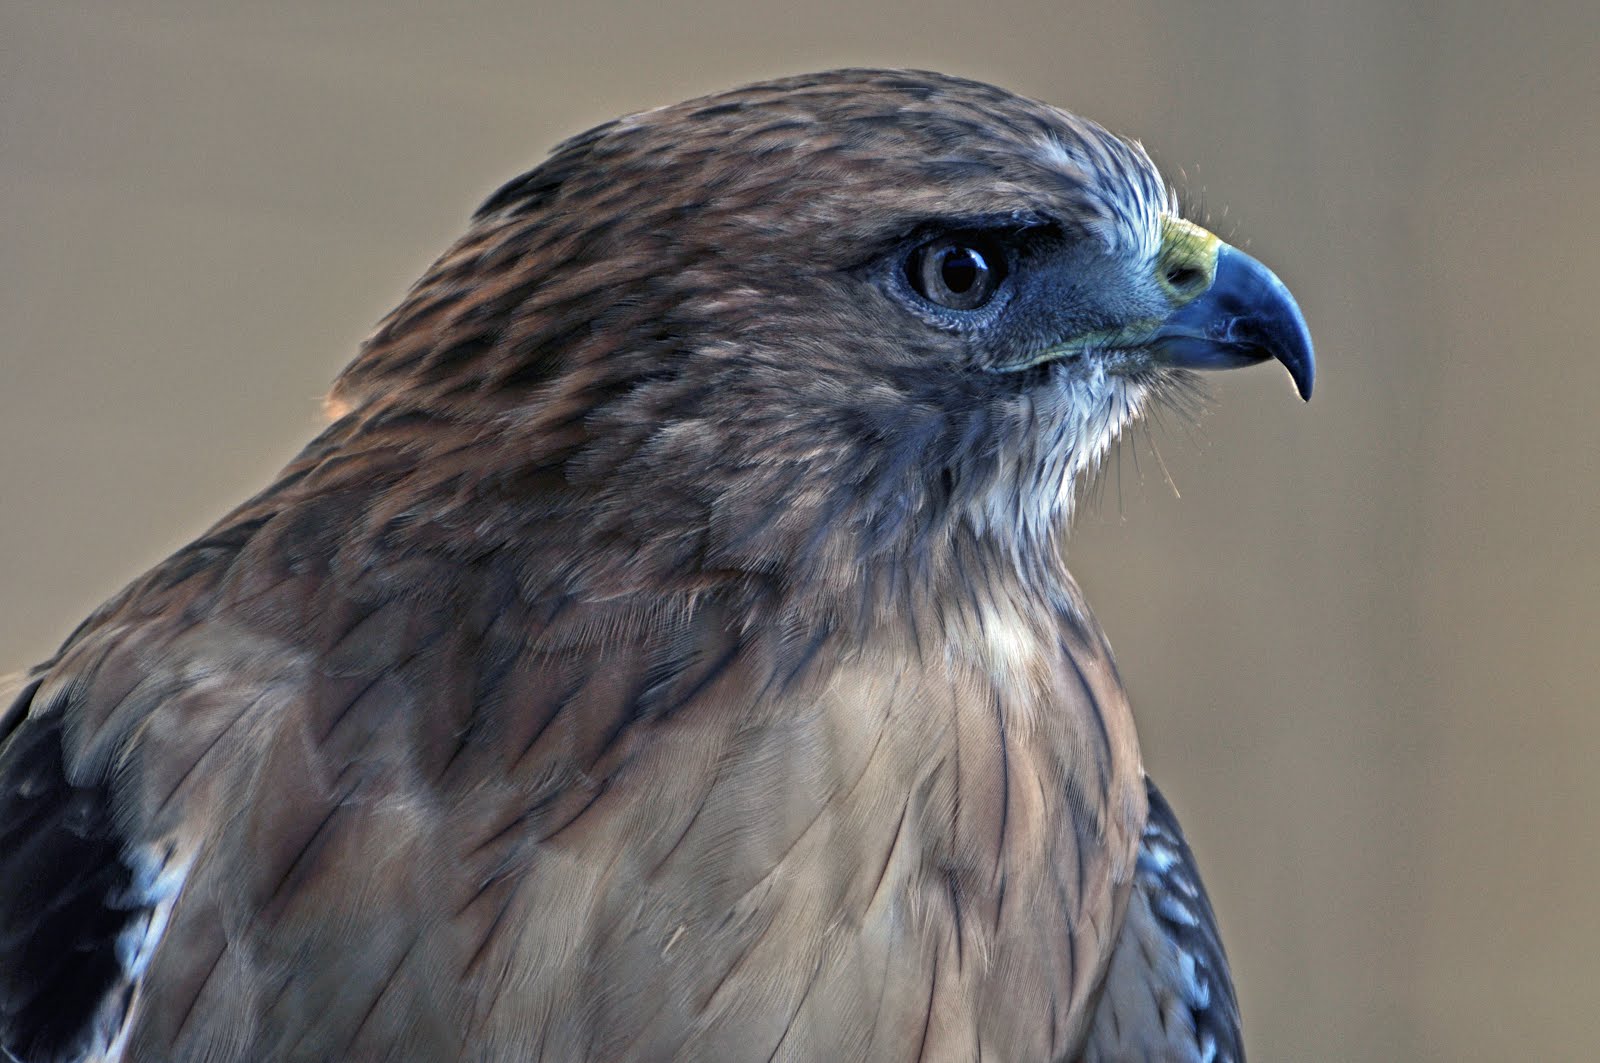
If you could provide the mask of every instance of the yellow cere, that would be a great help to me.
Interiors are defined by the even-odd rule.
[[[1159,282],[1178,306],[1186,304],[1209,288],[1215,276],[1217,261],[1222,242],[1211,232],[1185,219],[1172,215],[1163,215],[1162,220],[1162,248],[1157,266]]]

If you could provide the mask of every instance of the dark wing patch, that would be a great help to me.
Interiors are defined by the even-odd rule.
[[[1245,1057],[1237,999],[1219,930],[1195,860],[1171,807],[1148,778],[1149,815],[1138,854],[1134,891],[1080,1060],[1084,1063],[1244,1063]]]
[[[1196,859],[1185,840],[1175,814],[1155,785],[1147,779],[1150,811],[1139,854],[1136,886],[1150,898],[1153,912],[1181,956],[1195,965],[1188,1005],[1199,1044],[1214,1044],[1217,1063],[1245,1063],[1240,1015],[1230,968],[1212,906],[1203,884]]]
[[[119,934],[140,914],[129,906],[132,872],[122,860],[122,847],[104,786],[75,786],[65,777],[62,741],[63,713],[49,707],[29,713],[29,705],[41,681],[29,683],[3,719],[9,733],[0,736],[0,908],[0,1046],[19,1058],[34,1061],[74,1058],[87,1050],[95,1034],[98,1014],[115,1025],[121,1015],[102,1014],[110,995],[122,988],[123,972],[116,953]]]

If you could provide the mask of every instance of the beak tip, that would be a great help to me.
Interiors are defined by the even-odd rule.
[[[1315,363],[1308,335],[1306,335],[1304,344],[1291,355],[1281,355],[1280,359],[1288,371],[1300,397],[1307,402],[1311,401],[1315,380]]]
[[[1315,380],[1315,356],[1309,328],[1285,288],[1284,297],[1292,312],[1292,327],[1286,330],[1290,333],[1287,341],[1276,355],[1289,372],[1303,401],[1309,402],[1312,396]]]

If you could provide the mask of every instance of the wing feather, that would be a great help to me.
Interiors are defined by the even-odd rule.
[[[1197,864],[1171,808],[1152,781],[1147,780],[1150,812],[1139,850],[1133,897],[1110,964],[1081,1063],[1245,1063],[1238,1003],[1214,913],[1201,880]]]

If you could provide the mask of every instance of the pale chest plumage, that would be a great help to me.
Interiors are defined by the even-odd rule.
[[[534,1035],[550,1059],[1055,1059],[1078,1036],[1118,927],[1143,810],[1143,786],[1122,693],[1107,659],[1084,645],[1041,647],[1021,623],[929,653],[888,637],[852,652],[819,686],[752,707],[738,727],[691,721],[657,737],[614,783],[635,805],[591,827],[580,848],[564,849],[558,837],[529,865],[506,931],[492,949],[507,984],[483,990],[504,998],[492,1040],[508,1049]],[[543,978],[554,967],[583,970],[582,977]],[[552,897],[576,906],[563,916],[553,911]]]
[[[639,690],[620,657],[520,733],[512,680],[501,721],[482,724],[484,740],[436,761],[409,726],[448,711],[436,689],[353,682],[353,709],[323,709],[338,675],[278,647],[258,684],[189,682],[218,651],[182,638],[166,650],[183,663],[124,755],[141,785],[151,852],[170,852],[186,879],[159,917],[176,946],[142,959],[139,974],[164,986],[159,998],[137,996],[127,1043],[137,1050],[322,1058],[403,1042],[419,1058],[611,1060],[1055,1059],[1079,1037],[1119,926],[1144,811],[1143,783],[1126,702],[1099,633],[1089,624],[1040,625],[1026,613],[990,607],[945,620],[947,635],[913,637],[901,625],[848,645],[835,640],[798,681],[777,685],[756,647],[735,653],[671,713],[638,719],[595,745],[593,721]],[[526,690],[548,692],[561,669],[533,658]],[[395,665],[363,648],[362,664],[393,675],[413,651],[391,650]],[[468,787],[447,786],[453,768],[481,755]]]

